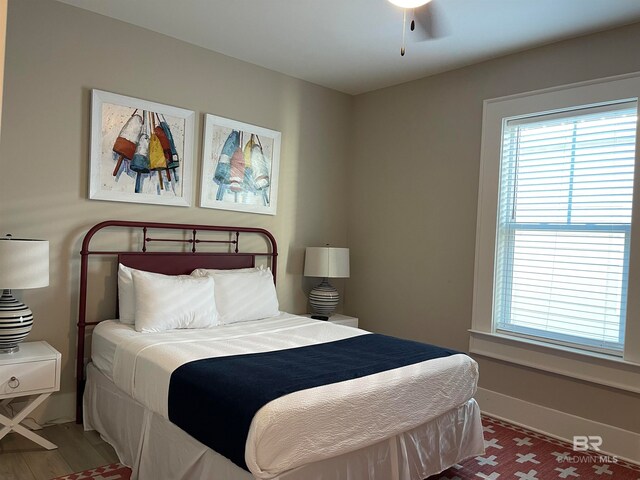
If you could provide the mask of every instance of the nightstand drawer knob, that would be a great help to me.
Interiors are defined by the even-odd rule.
[[[14,376],[12,376],[9,381],[8,384],[9,387],[13,389],[18,388],[20,385],[20,381]]]

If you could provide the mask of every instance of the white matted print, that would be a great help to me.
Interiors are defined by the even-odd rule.
[[[281,132],[276,131],[212,115],[206,113],[205,122],[200,207],[276,215]]]
[[[90,184],[89,195],[90,199],[181,206],[190,206],[193,156],[194,112],[179,108],[93,89],[92,96],[91,157],[90,162]]]

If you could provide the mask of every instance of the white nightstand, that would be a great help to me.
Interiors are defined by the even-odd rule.
[[[332,323],[358,328],[358,318],[344,315],[340,314],[334,314],[329,317],[328,321]],[[301,316],[310,318],[312,314],[305,314]]]
[[[0,354],[0,412],[0,427],[0,440],[12,430],[49,450],[57,448],[54,444],[21,425],[20,424],[29,414],[54,392],[58,391],[60,387],[61,354],[44,341],[20,343],[18,353]],[[12,418],[5,415],[10,415],[9,403],[14,399],[23,396],[28,396],[32,397],[24,408]]]

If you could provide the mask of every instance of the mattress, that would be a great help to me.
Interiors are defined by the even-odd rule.
[[[141,334],[136,332],[132,325],[124,324],[117,320],[106,320],[97,325],[94,330],[92,337],[91,356],[92,363],[105,375],[113,381],[113,367],[116,350],[118,345]]]
[[[255,416],[246,443],[246,462],[255,477],[268,479],[305,464],[319,461],[362,448],[416,427],[468,401],[475,393],[477,385],[477,364],[468,356],[460,354],[419,363],[352,380],[296,392],[277,399],[264,406]],[[278,350],[339,340],[370,333],[366,331],[282,313],[274,318],[204,329],[139,334],[131,327],[111,321],[101,323],[94,331],[93,363],[124,392],[153,412],[168,419],[168,390],[171,373],[182,364],[202,358]]]

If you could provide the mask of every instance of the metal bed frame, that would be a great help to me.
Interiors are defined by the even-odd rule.
[[[270,232],[261,228],[183,224],[111,220],[96,224],[86,234],[83,240],[80,254],[81,260],[76,368],[77,384],[76,409],[76,423],[82,423],[82,399],[85,382],[85,352],[86,328],[97,325],[101,321],[87,321],[86,314],[88,285],[88,264],[90,256],[108,256],[117,257],[118,262],[132,268],[170,275],[190,274],[195,268],[232,269],[254,267],[256,263],[256,257],[268,257],[275,284],[277,275],[277,261],[278,253],[276,240]],[[91,250],[90,245],[92,239],[98,232],[112,228],[142,229],[142,242],[139,250]],[[240,252],[239,239],[241,233],[258,234],[266,240],[266,252]],[[192,247],[187,251],[148,251],[148,246],[164,243],[177,243]],[[160,230],[182,232],[183,238],[150,237],[150,233]],[[228,240],[200,239],[197,235],[202,232],[228,233]],[[207,252],[196,250],[199,245],[226,246],[227,251]]]

